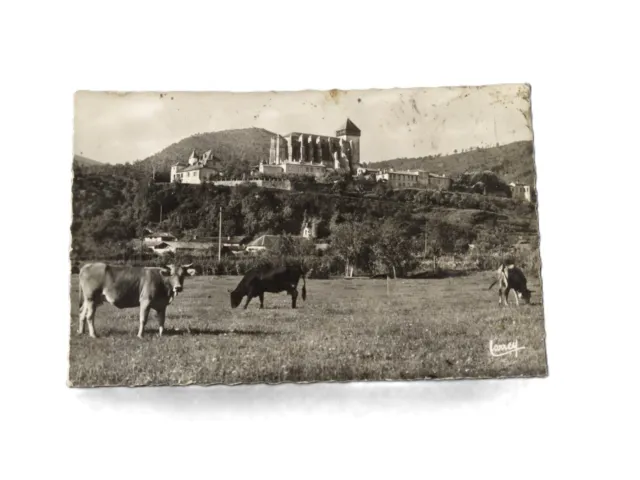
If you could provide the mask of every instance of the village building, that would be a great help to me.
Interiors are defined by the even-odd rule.
[[[175,236],[167,232],[155,232],[146,229],[145,234],[143,238],[143,243],[149,246],[153,245],[158,244],[165,241],[176,241],[177,239]]]
[[[270,252],[268,251],[275,252],[280,246],[279,240],[283,237],[279,235],[263,235],[250,242],[246,247],[245,251],[249,253]],[[302,236],[289,236],[288,238],[300,243],[305,242],[309,242],[313,243],[314,238],[309,230],[308,237]],[[324,243],[320,243],[318,244],[314,244],[315,250],[325,250],[328,248],[328,244]]]
[[[306,239],[314,239],[316,236],[316,231],[315,224],[311,222],[307,222],[303,227],[302,232],[302,237]]]
[[[214,249],[214,245],[209,242],[195,242],[173,241],[164,241],[152,247],[153,252],[159,255],[163,255],[170,252],[174,254],[186,253],[193,254],[202,255]]]
[[[217,157],[213,156],[211,149],[200,155],[196,154],[194,149],[186,163],[182,162],[175,163],[171,168],[170,181],[175,182],[194,184],[200,184],[207,181],[212,181],[219,177],[219,171],[213,166],[220,161]]]
[[[277,245],[279,236],[275,235],[262,235],[249,243],[246,247],[245,251],[252,253],[256,253],[274,249]]]
[[[451,186],[451,178],[445,175],[439,175],[421,170],[416,170],[398,171],[392,168],[378,171],[375,175],[376,181],[385,181],[393,188],[419,188],[421,187],[433,189],[441,189],[448,190]]]
[[[418,181],[420,185],[429,188],[433,189],[450,190],[452,181],[451,178],[445,175],[440,175],[420,170],[418,172]]]
[[[531,202],[531,186],[526,184],[513,182],[509,184],[512,194],[512,198],[526,201]]]
[[[219,241],[219,237],[207,237],[195,236],[189,241],[198,242],[206,242],[212,245],[217,248],[219,244],[220,245],[228,248],[232,251],[238,251],[243,250],[249,242],[250,242],[251,238],[247,236],[230,236],[222,237]]]
[[[381,172],[381,169],[374,169],[370,168],[365,164],[356,164],[355,169],[356,175],[364,179],[376,181],[376,179]]]
[[[393,188],[418,188],[418,172],[410,171],[397,171],[391,168],[379,172],[376,176],[376,181],[385,181]]]
[[[359,176],[370,177],[375,179],[376,175],[381,171],[377,169],[371,169],[369,168],[365,165],[361,164],[357,164],[355,170],[356,168],[356,174]]]
[[[284,175],[288,174],[322,176],[330,169],[348,171],[354,175],[356,166],[360,161],[360,144],[361,130],[348,118],[336,131],[335,136],[330,136],[297,132],[292,132],[285,135],[276,135],[271,140],[269,158],[267,162],[261,161],[259,168],[260,173],[271,175]]]

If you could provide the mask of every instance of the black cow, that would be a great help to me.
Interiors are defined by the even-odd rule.
[[[235,308],[239,306],[244,296],[248,296],[244,308],[245,310],[252,298],[259,297],[260,301],[260,308],[264,308],[264,293],[279,293],[285,290],[292,298],[292,308],[296,309],[296,302],[298,294],[297,287],[301,277],[303,281],[302,292],[302,299],[306,301],[306,281],[305,277],[306,273],[301,266],[294,265],[262,268],[255,268],[246,273],[234,291],[229,291],[230,295],[231,307]]]
[[[502,305],[503,293],[504,291],[504,297],[505,305],[508,305],[508,296],[511,290],[515,292],[516,305],[519,305],[519,298],[522,298],[526,304],[530,303],[531,293],[534,291],[527,288],[527,281],[525,276],[521,269],[512,264],[502,264],[496,273],[496,279],[489,287],[490,290],[496,283],[499,283],[499,305]]]

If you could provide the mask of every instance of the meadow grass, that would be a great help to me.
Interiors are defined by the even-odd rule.
[[[241,277],[187,277],[184,291],[168,308],[164,336],[159,338],[155,315],[151,312],[144,339],[137,339],[138,309],[119,310],[107,304],[98,307],[95,322],[98,339],[76,334],[78,313],[78,277],[72,275],[69,370],[69,384],[76,387],[111,386],[265,383],[332,381],[512,377],[545,376],[547,372],[544,325],[540,281],[530,277],[530,288],[535,290],[531,305],[499,307],[496,288],[486,291],[493,279],[491,271],[463,277],[433,280],[391,280],[388,296],[386,280],[356,279],[307,280],[307,302],[298,299],[298,309],[291,309],[291,299],[285,294],[265,294],[265,309],[259,310],[259,299],[253,299],[247,310],[230,308],[228,289],[235,287]],[[490,339],[495,343],[517,342],[524,349],[515,354],[493,357],[489,351]]]

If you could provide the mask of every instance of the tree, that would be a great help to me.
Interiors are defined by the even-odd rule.
[[[381,181],[378,181],[373,189],[373,193],[377,196],[382,198],[386,197],[387,193],[392,190],[390,186],[385,182]]]
[[[346,276],[353,276],[353,266],[366,267],[370,260],[372,232],[369,226],[363,223],[350,221],[346,221],[335,225],[332,230],[332,251],[345,262],[346,272]]]
[[[376,263],[383,265],[387,270],[392,272],[395,279],[398,275],[403,276],[418,265],[418,261],[414,254],[416,247],[415,241],[409,234],[408,230],[392,218],[387,218],[376,230],[376,236],[372,248],[375,257]]]
[[[450,253],[454,251],[456,238],[455,237],[454,226],[446,222],[440,221],[436,221],[431,225],[427,235],[428,240],[427,242],[434,260],[434,268],[437,268],[438,257],[446,253]]]
[[[311,241],[290,235],[291,234],[284,234],[279,236],[274,246],[273,250],[277,252],[284,257],[293,257],[311,255],[315,253],[315,246]]]

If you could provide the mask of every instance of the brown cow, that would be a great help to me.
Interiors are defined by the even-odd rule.
[[[83,334],[85,319],[88,324],[90,337],[95,338],[94,319],[96,308],[105,301],[120,309],[140,307],[140,323],[137,337],[142,338],[144,329],[150,309],[154,309],[157,313],[160,337],[163,332],[166,308],[183,289],[184,278],[190,265],[176,266],[172,265],[162,268],[119,266],[110,265],[103,263],[91,263],[83,266],[79,274],[79,289],[80,305],[78,334]]]

